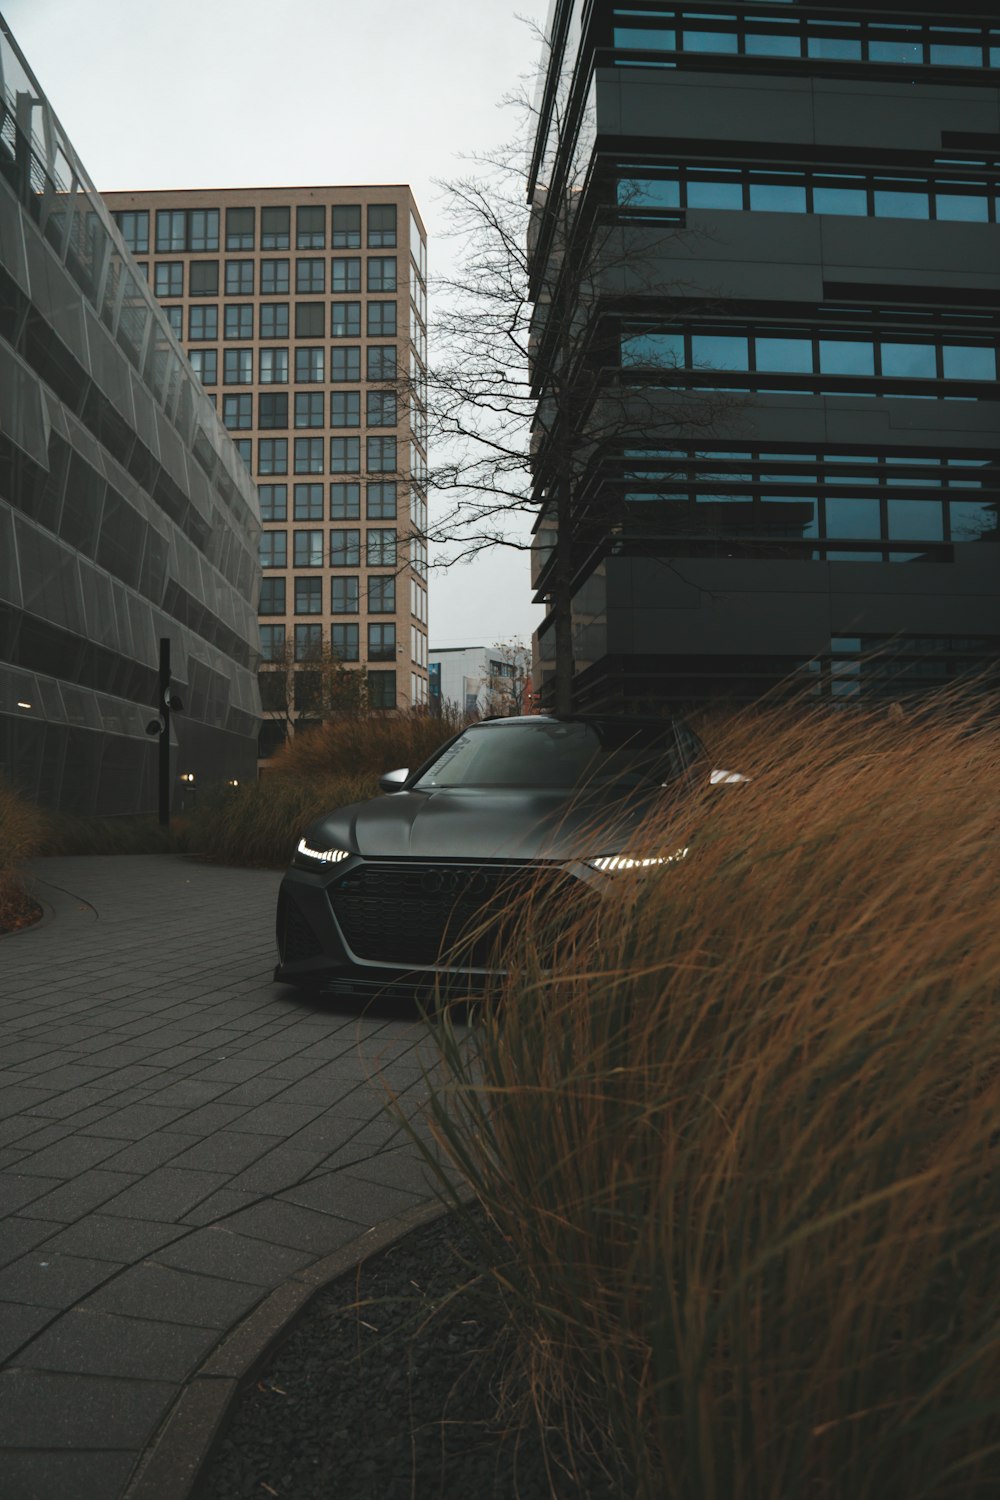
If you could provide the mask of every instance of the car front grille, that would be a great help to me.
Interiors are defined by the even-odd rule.
[[[542,886],[580,885],[561,872],[541,873],[537,867],[497,864],[478,865],[455,862],[389,861],[356,865],[329,888],[333,910],[349,947],[360,958],[388,963],[432,966],[442,960],[459,967],[497,967],[496,951],[528,895]]]

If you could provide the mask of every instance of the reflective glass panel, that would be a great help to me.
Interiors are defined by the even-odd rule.
[[[806,213],[806,191],[804,185],[760,183],[751,182],[749,190],[750,196],[750,209],[759,211]]]
[[[718,54],[736,54],[738,50],[738,38],[735,33],[694,30],[685,28],[683,35],[683,46],[685,51],[694,51]]]
[[[794,497],[772,494],[763,494],[760,501],[762,524],[767,531],[788,536],[807,538],[815,538],[819,535],[818,520],[818,502],[815,497]]]
[[[986,194],[978,195],[958,193],[947,193],[939,190],[936,197],[936,213],[939,220],[974,222],[989,222],[989,203]]]
[[[930,49],[930,60],[932,65],[938,65],[956,67],[981,67],[983,63],[983,53],[981,45],[956,45],[932,43]]]
[[[957,542],[986,540],[997,541],[1000,537],[998,525],[998,502],[952,501],[949,505],[951,532],[951,539]]]
[[[746,337],[722,335],[692,335],[692,365],[718,369],[736,369],[745,370],[749,368],[748,340]]]
[[[689,177],[687,184],[687,203],[689,207],[699,207],[738,210],[743,208],[743,186],[739,180],[734,181],[694,179]]]
[[[830,340],[820,340],[819,347],[820,371],[825,374],[868,375],[874,374],[874,345],[868,341]]]
[[[635,27],[614,27],[614,47],[631,50],[676,50],[676,32],[671,30]]]
[[[680,206],[680,186],[678,180],[629,178],[618,180],[618,202],[620,206],[635,207],[675,208]]]
[[[936,346],[911,343],[882,343],[881,348],[882,372],[885,376],[935,379],[937,374]]]
[[[771,56],[792,56],[797,57],[801,55],[801,42],[798,35],[755,34],[751,33],[746,36],[745,50],[748,55]]]
[[[844,497],[827,498],[825,503],[826,519],[826,534],[831,537],[850,538],[878,538],[880,534],[880,509],[878,500]]]
[[[887,502],[888,534],[891,539],[914,540],[943,540],[943,521],[941,503],[934,501],[889,498]]]
[[[870,38],[868,46],[869,61],[902,64],[914,64],[923,65],[924,49],[922,41],[918,40],[888,39]]]
[[[956,345],[945,345],[943,349],[943,370],[945,379],[982,380],[991,381],[996,379],[996,353],[993,348]]]
[[[866,189],[828,188],[816,186],[813,193],[813,209],[814,213],[859,216],[866,216],[868,212],[868,197]]]
[[[860,60],[862,54],[860,37],[852,37],[814,36],[810,35],[807,39],[807,55],[812,58],[831,60]]]
[[[756,364],[758,371],[773,372],[811,373],[813,369],[813,348],[811,339],[759,337],[755,340]]]
[[[874,196],[874,209],[876,217],[893,217],[915,219],[926,219],[930,217],[930,198],[927,192],[875,189]]]
[[[685,364],[684,336],[680,334],[644,334],[625,338],[622,342],[622,363],[625,367],[648,366],[664,368],[682,368]]]

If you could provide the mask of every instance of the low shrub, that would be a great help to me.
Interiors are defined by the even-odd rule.
[[[512,950],[501,1001],[465,1040],[443,1020],[432,1025],[443,1067],[431,1094],[435,1130],[512,1248],[497,1274],[513,1309],[542,1420],[562,1426],[574,1446],[616,1454],[622,1492],[643,1500],[915,1500],[1000,1494],[1000,1007],[1000,729],[980,708],[945,699],[920,714],[760,712],[715,725],[717,761],[754,777],[746,786],[705,789],[695,810],[648,829],[650,850],[691,842],[689,858],[652,876],[613,875],[596,921],[582,924],[554,973],[540,965],[529,928]]]
[[[459,729],[463,721],[449,712],[436,717],[419,711],[387,714],[361,714],[338,717],[299,734],[286,743],[275,756],[270,772],[308,777],[326,777],[336,774],[355,776],[373,774],[376,778],[387,771],[402,767],[416,769],[451,735]]]
[[[23,882],[25,865],[44,850],[49,830],[49,819],[43,810],[17,792],[0,776],[0,931],[22,925],[35,907],[25,890]]]

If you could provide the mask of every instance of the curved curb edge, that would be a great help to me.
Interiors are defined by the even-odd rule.
[[[186,1383],[141,1457],[121,1500],[188,1500],[201,1474],[241,1387],[283,1339],[317,1294],[375,1254],[385,1250],[398,1239],[448,1213],[451,1206],[437,1199],[416,1206],[380,1223],[292,1277],[276,1289],[227,1334]]]

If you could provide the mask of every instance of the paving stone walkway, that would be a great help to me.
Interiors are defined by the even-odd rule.
[[[415,1147],[382,1110],[385,1081],[415,1115],[423,1095],[419,1025],[410,1016],[366,1014],[271,983],[277,874],[206,866],[179,856],[117,856],[39,860],[36,891],[49,910],[43,925],[0,939],[0,1488],[4,1500],[116,1500],[185,1384],[227,1332],[272,1291],[371,1228],[434,1196]]]

